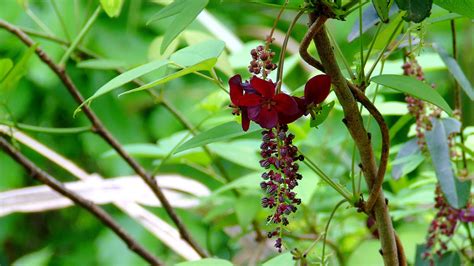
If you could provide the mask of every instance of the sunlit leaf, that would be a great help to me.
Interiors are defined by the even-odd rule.
[[[326,120],[329,114],[333,108],[335,103],[333,100],[331,103],[325,104],[321,107],[321,111],[320,111],[313,120],[311,117],[310,122],[310,126],[313,127],[317,128],[320,125]]]
[[[26,255],[21,257],[11,264],[13,265],[11,266],[31,265],[40,266],[45,266],[49,265],[49,261],[50,262],[53,255],[53,251],[48,247],[47,247],[40,250]]]
[[[174,39],[190,24],[192,23],[199,14],[208,4],[208,0],[176,0],[171,4],[164,8],[154,16],[150,19],[149,23],[168,17],[174,17],[173,20],[163,36],[163,41],[160,50],[161,53],[163,53]]]
[[[118,17],[120,14],[124,0],[100,0],[101,5],[109,17]]]
[[[439,6],[447,10],[460,14],[469,18],[474,19],[474,1],[470,0],[434,0],[434,3]]]
[[[185,67],[192,66],[209,59],[216,58],[220,56],[223,51],[225,47],[225,42],[218,40],[208,40],[194,45],[183,48],[171,55],[170,60],[179,65]]]
[[[140,91],[149,89],[168,82],[170,81],[194,72],[205,70],[210,70],[214,66],[217,61],[217,59],[216,58],[212,58],[201,62],[189,67],[187,67],[173,73],[160,78],[159,79],[139,87],[122,93],[118,96],[120,96]]]
[[[247,193],[240,196],[236,201],[235,206],[235,210],[237,218],[241,227],[244,229],[251,224],[252,221],[255,217],[258,212],[261,208],[260,202],[262,198],[256,194]]]
[[[8,73],[12,68],[13,67],[13,63],[11,59],[7,58],[2,58],[4,59],[0,59],[0,81],[1,83],[3,79]]]
[[[13,89],[20,80],[24,76],[27,74],[28,68],[28,63],[31,57],[35,52],[35,51],[39,44],[35,44],[29,48],[28,49],[23,55],[18,62],[17,61],[14,65],[8,72],[0,84],[0,91],[3,91]],[[7,65],[8,67],[8,63],[4,63]]]
[[[241,125],[235,122],[229,122],[224,124],[217,126],[206,131],[200,133],[194,137],[177,148],[176,153],[184,151],[191,148],[200,147],[207,144],[216,142],[221,141],[228,140],[251,133],[262,129],[258,125],[252,124],[247,132],[243,132]]]
[[[126,63],[122,61],[109,59],[90,59],[88,60],[82,61],[77,64],[78,67],[81,68],[95,69],[104,70],[113,70],[127,66],[126,65]]]
[[[444,110],[447,114],[452,115],[452,110],[448,104],[438,92],[425,83],[412,77],[400,75],[387,74],[378,76],[372,78],[371,81],[399,91],[410,95],[420,99],[431,103],[439,107]]]
[[[114,78],[105,84],[101,87],[90,97],[86,100],[75,110],[74,114],[80,111],[81,107],[86,104],[88,104],[93,100],[111,91],[120,87],[129,82],[133,81],[133,80],[151,72],[160,68],[167,65],[170,61],[162,60],[157,60],[137,67],[125,72]]]

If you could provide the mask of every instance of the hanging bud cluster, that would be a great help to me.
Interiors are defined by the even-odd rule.
[[[275,129],[264,130],[261,147],[261,156],[264,158],[260,161],[260,165],[267,170],[262,176],[261,188],[266,192],[266,196],[261,201],[262,207],[273,210],[273,214],[267,217],[268,223],[272,223],[278,225],[274,230],[268,233],[269,239],[277,235],[275,246],[280,253],[282,250],[282,244],[281,233],[282,227],[289,224],[288,216],[292,213],[296,212],[297,208],[296,206],[301,204],[301,199],[297,198],[296,194],[293,190],[298,184],[298,180],[301,180],[302,175],[298,173],[299,167],[296,161],[301,161],[305,158],[301,155],[298,155],[298,148],[292,144],[294,138],[294,134],[287,134],[288,127],[285,124]]]
[[[265,78],[269,73],[277,68],[277,65],[272,62],[275,55],[271,50],[259,44],[255,49],[252,49],[250,53],[252,58],[248,67],[249,72],[255,75],[263,74],[261,75]]]
[[[435,117],[439,117],[441,113],[440,109],[421,100],[408,95],[405,98],[407,103],[407,107],[410,114],[415,118],[416,122],[416,135],[418,140],[418,144],[421,150],[424,150],[426,146],[425,131],[430,131],[432,127],[431,123],[430,118]],[[415,58],[410,57],[408,62],[405,63],[402,67],[404,75],[408,76],[412,76],[416,78],[421,81],[426,81],[423,70]],[[430,114],[428,114],[428,108],[432,110]],[[431,83],[431,86],[434,90],[435,85]]]
[[[426,251],[422,254],[423,259],[428,259],[431,265],[435,265],[434,260],[435,256],[441,258],[448,248],[447,244],[452,237],[459,222],[463,222],[467,223],[474,222],[474,207],[468,206],[462,209],[455,209],[449,205],[444,197],[439,185],[437,185],[435,193],[435,207],[438,211],[429,228],[426,244]]]

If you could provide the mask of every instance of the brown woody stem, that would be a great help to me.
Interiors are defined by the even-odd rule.
[[[114,220],[105,210],[95,204],[91,201],[86,199],[65,187],[62,183],[47,173],[43,171],[27,158],[13,147],[5,138],[0,136],[0,148],[2,149],[27,170],[30,176],[36,179],[62,195],[73,201],[74,203],[90,212],[106,226],[110,228],[113,232],[125,242],[129,249],[136,253],[145,260],[152,265],[165,265],[163,263],[150,253],[136,241],[117,223]]]
[[[343,76],[335,58],[332,46],[326,32],[325,27],[320,30],[316,31],[313,38],[323,66],[326,73],[331,76],[332,81],[336,95],[343,109],[345,115],[346,125],[358,148],[367,184],[372,189],[377,183],[377,178],[378,172],[372,147],[371,142],[365,129],[361,115],[358,108],[356,99],[351,91],[346,80]],[[384,265],[404,265],[404,256],[397,253],[403,249],[397,247],[396,238],[391,219],[389,215],[388,208],[385,203],[385,199],[383,191],[379,191],[375,203],[373,211],[377,224],[383,253]],[[310,20],[313,24],[317,18],[315,14],[310,14]]]

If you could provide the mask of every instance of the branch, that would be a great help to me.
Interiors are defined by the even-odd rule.
[[[25,157],[12,146],[4,137],[0,137],[0,147],[27,170],[31,176],[76,203],[76,204],[90,212],[106,226],[108,227],[125,242],[129,249],[136,253],[146,261],[153,265],[164,265],[163,263],[147,251],[137,242],[118,224],[114,220],[111,216],[100,207],[96,205],[92,202],[80,196],[67,188],[60,182],[39,168]]]
[[[309,54],[308,49],[309,46],[316,33],[320,31],[324,24],[327,19],[327,18],[323,17],[319,17],[316,21],[312,23],[302,40],[300,44],[299,52],[302,59],[312,66],[321,71],[325,73],[324,67],[322,64]]]
[[[207,252],[197,244],[197,242],[193,239],[185,226],[174,210],[169,202],[164,195],[161,189],[154,178],[145,171],[146,170],[126,152],[121,145],[110,133],[104,126],[100,120],[90,108],[85,104],[82,109],[87,117],[91,122],[93,126],[93,131],[106,141],[129,165],[144,181],[154,193],[162,204],[169,217],[173,220],[179,231],[182,238],[187,242],[203,257],[208,257]],[[35,51],[41,60],[57,75],[78,104],[83,103],[84,99],[75,85],[65,70],[65,69],[54,63],[53,61],[41,48],[37,47]],[[32,39],[17,27],[1,19],[0,20],[0,26],[15,35],[24,43],[30,48],[34,43]]]
[[[364,126],[355,98],[347,84],[346,80],[343,76],[334,55],[332,46],[326,32],[325,28],[316,32],[313,39],[325,70],[331,77],[336,95],[343,108],[345,116],[345,123],[358,148],[366,180],[370,188],[374,187],[376,182],[377,172],[372,146],[369,138]],[[380,191],[374,207],[374,213],[377,220],[385,265],[398,265],[403,260],[398,258],[397,247],[393,225],[386,206],[383,191]],[[310,21],[314,23],[317,18],[315,14],[310,14]]]
[[[374,206],[381,190],[387,166],[389,154],[390,143],[389,130],[386,124],[382,115],[375,106],[365,95],[365,94],[354,85],[349,82],[347,82],[349,88],[356,99],[359,102],[364,106],[375,119],[379,126],[381,133],[382,139],[382,143],[381,156],[377,174],[376,178],[371,188],[371,192],[367,201],[365,208],[366,212],[370,213]]]

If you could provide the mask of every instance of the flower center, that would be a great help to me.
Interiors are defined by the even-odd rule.
[[[269,110],[273,108],[276,104],[276,102],[271,99],[264,99],[261,103],[261,107],[263,108],[267,108]]]

